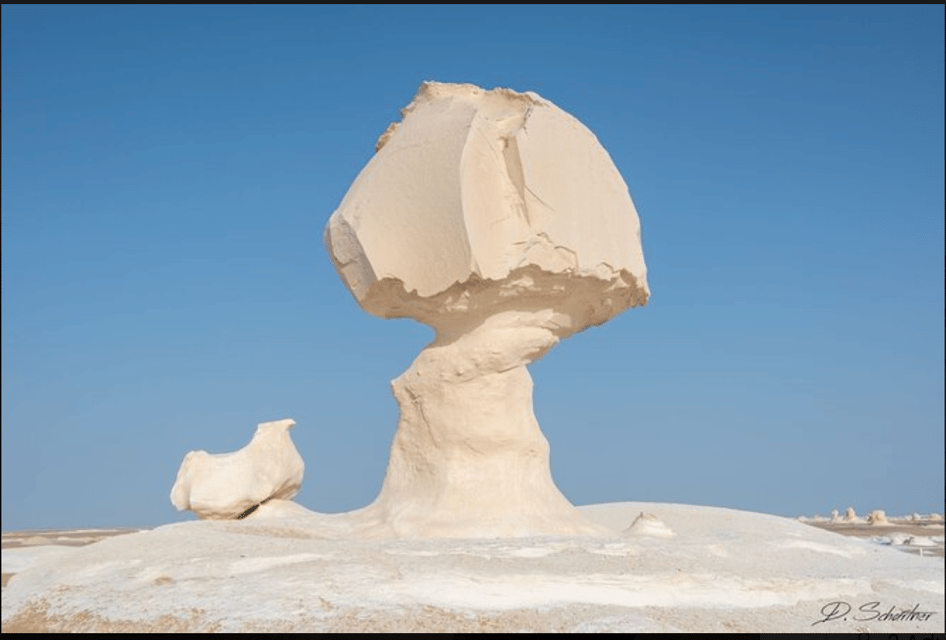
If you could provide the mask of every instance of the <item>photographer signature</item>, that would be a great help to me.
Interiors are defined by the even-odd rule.
[[[861,621],[927,621],[937,612],[927,611],[920,611],[918,603],[909,609],[890,606],[888,610],[884,611],[880,602],[870,602],[859,606],[852,616],[852,620]],[[815,621],[812,626],[825,622],[841,619],[847,619],[848,615],[852,613],[852,607],[849,603],[842,601],[835,601],[824,605],[821,610],[822,619]]]

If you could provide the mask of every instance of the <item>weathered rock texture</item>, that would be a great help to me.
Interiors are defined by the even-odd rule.
[[[486,91],[471,85],[425,83],[411,104],[402,111],[403,121],[388,128],[377,144],[377,153],[361,173],[326,226],[324,242],[341,277],[363,309],[383,318],[410,317],[434,327],[437,338],[392,385],[402,413],[381,495],[365,513],[398,536],[518,535],[588,533],[599,529],[584,519],[555,487],[550,474],[547,445],[532,411],[532,381],[525,366],[543,355],[563,338],[646,302],[649,296],[637,213],[622,177],[593,134],[577,120],[538,95],[502,89]]]
[[[304,462],[294,445],[288,433],[296,422],[290,419],[260,423],[250,443],[238,451],[224,454],[210,454],[202,450],[189,452],[184,458],[170,496],[172,504],[179,510],[193,510],[201,519],[237,519],[251,509],[271,499],[289,500],[297,494],[301,486],[304,472]]]

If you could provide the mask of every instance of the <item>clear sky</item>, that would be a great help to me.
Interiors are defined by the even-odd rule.
[[[551,446],[552,473],[574,504],[637,500],[713,505],[788,515],[885,508],[890,515],[944,510],[944,6],[743,6],[52,7],[2,6],[2,529],[156,525],[192,517],[175,511],[167,498],[183,456],[192,449],[228,452],[247,444],[258,422],[290,417],[307,472],[297,502],[317,511],[341,512],[369,504],[380,489],[399,412],[388,385],[432,338],[431,329],[409,320],[380,320],[362,311],[338,278],[322,244],[322,228],[373,151],[375,141],[426,79],[537,92],[581,120],[596,134],[627,181],[641,218],[651,302],[564,341],[533,367],[536,415]]]

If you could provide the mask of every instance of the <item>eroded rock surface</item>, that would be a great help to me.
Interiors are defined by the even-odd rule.
[[[595,136],[576,119],[535,93],[518,93],[504,88],[487,91],[468,84],[425,83],[403,113],[403,122],[390,126],[379,142],[377,153],[362,171],[325,228],[325,243],[343,280],[364,309],[381,317],[411,317],[446,332],[456,323],[467,324],[470,313],[527,306],[554,308],[566,316],[557,330],[562,336],[603,322],[630,307],[645,304],[649,298],[638,216],[625,182]]]
[[[202,450],[189,452],[184,458],[170,496],[172,504],[179,510],[192,510],[202,519],[226,520],[239,518],[255,507],[271,499],[289,500],[297,494],[301,487],[304,471],[304,462],[288,434],[296,421],[289,419],[258,424],[257,430],[249,444],[234,453],[210,454]]]

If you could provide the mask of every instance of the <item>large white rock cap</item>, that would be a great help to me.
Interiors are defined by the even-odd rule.
[[[646,304],[649,295],[638,216],[626,185],[609,156],[592,133],[576,119],[535,93],[520,93],[507,89],[484,90],[469,84],[427,83],[423,84],[398,125],[393,123],[379,140],[377,153],[360,173],[325,229],[325,243],[340,275],[363,308],[380,317],[411,317],[436,326],[440,317],[493,307],[518,308],[516,298],[546,299],[540,305],[570,315],[568,333],[602,322],[632,306]]]

